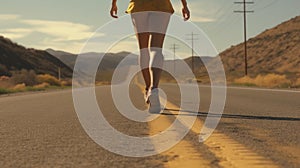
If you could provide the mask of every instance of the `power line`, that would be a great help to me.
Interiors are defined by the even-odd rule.
[[[224,1],[223,4],[221,4],[219,9],[215,12],[214,17],[215,15],[218,19],[219,15],[220,14],[221,14],[223,10],[224,11],[228,11],[229,9],[230,8],[234,5],[229,5],[231,4]],[[227,5],[228,6],[225,6],[225,2]],[[224,16],[224,15],[220,15],[223,16]]]
[[[213,32],[218,32],[218,30],[220,27],[224,27],[220,25],[223,25],[225,20],[232,19],[232,16],[230,15],[233,15],[232,12],[228,13],[227,11],[231,11],[233,9],[233,5],[229,5],[229,7],[228,5],[226,9],[226,7],[221,7],[218,12],[218,13],[222,13],[220,12],[223,11],[225,12],[221,15],[220,16],[216,14],[216,16],[215,14],[217,20],[218,20],[217,24],[213,27]]]
[[[243,4],[243,10],[241,11],[233,11],[236,13],[243,13],[244,17],[244,49],[245,53],[244,53],[245,69],[245,76],[249,75],[248,74],[248,62],[247,58],[248,60],[247,49],[247,13],[252,13],[255,11],[248,11],[247,8],[247,4],[254,4],[254,2],[250,2],[245,0],[242,1],[244,2],[233,2],[236,4]]]
[[[224,26],[220,26],[220,30],[219,30],[213,33],[216,34],[222,34],[225,30],[226,32],[229,28],[233,28],[232,27],[228,26],[227,25],[235,25],[235,22],[236,24],[238,20],[239,22],[240,18],[238,17],[234,17],[234,18],[227,22],[226,25],[222,25]]]
[[[198,40],[200,40],[194,37],[200,34],[196,34],[192,32],[191,34],[187,34],[187,36],[191,36],[191,38],[186,40],[192,41],[191,42],[192,44],[191,52],[193,54],[191,55],[192,63],[192,71],[194,74],[194,41]]]
[[[228,20],[228,18],[232,18],[228,16],[232,14],[232,13],[228,11],[231,11],[233,9],[234,5],[232,3],[229,7],[228,5],[227,8],[223,8],[221,9],[227,13],[223,13],[223,15],[221,15],[218,19],[218,20],[222,20],[222,18],[225,18],[223,20]]]
[[[225,29],[223,28],[226,27],[230,27],[227,25],[232,25],[228,22],[232,22],[235,18],[236,19],[235,15],[231,12],[227,12],[233,10],[233,4],[229,6],[228,7],[230,8],[226,8],[222,10],[226,12],[222,14],[224,15],[222,15],[218,17],[217,16],[218,23],[211,29],[210,27],[210,31],[214,33],[212,34],[216,34]]]
[[[273,0],[273,1],[267,4],[260,8],[254,10],[257,12],[260,12],[269,7],[273,5],[278,2],[280,1],[278,0]],[[255,6],[254,5],[254,7],[255,7]]]

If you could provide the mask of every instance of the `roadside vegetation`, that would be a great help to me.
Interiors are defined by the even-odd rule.
[[[7,94],[19,92],[34,91],[41,91],[55,89],[59,89],[68,88],[72,85],[71,83],[71,79],[66,79],[60,80],[53,76],[48,74],[41,74],[37,75],[33,70],[28,70],[22,69],[24,70],[17,71],[13,71],[11,76],[0,76],[0,94]]]
[[[32,70],[22,70],[18,71],[14,71],[11,76],[0,76],[0,94],[9,94],[18,92],[37,91],[42,91],[54,89],[59,89],[70,88],[72,84],[70,79],[66,79],[60,80],[53,76],[49,74],[37,74]],[[247,76],[235,79],[233,81],[230,85],[247,86],[259,87],[270,88],[300,88],[300,78],[292,79],[287,78],[286,75],[270,74],[265,75],[259,75],[255,77],[251,77]],[[163,71],[161,83],[176,83],[175,79],[170,76],[171,75]],[[95,86],[105,85],[109,85],[110,82],[102,80],[104,81],[97,81]],[[207,83],[204,77],[201,77],[199,83]]]
[[[286,75],[270,74],[266,74],[268,75],[259,75],[253,78],[246,76],[241,78],[235,79],[233,84],[237,85],[248,86],[253,86],[271,88],[299,88],[300,86],[300,78],[293,80],[287,78]]]

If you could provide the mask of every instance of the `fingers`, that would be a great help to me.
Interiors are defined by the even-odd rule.
[[[118,18],[118,16],[116,14],[118,13],[115,11],[111,11],[110,14],[113,18]]]
[[[111,17],[116,18],[118,18],[117,13],[117,8],[116,7],[112,7],[112,10],[111,8],[110,13]]]
[[[186,14],[185,21],[189,20],[190,18],[190,14],[189,10]]]
[[[184,20],[185,21],[186,21],[190,19],[190,12],[188,8],[184,8],[182,9],[182,13]]]
[[[182,8],[182,15],[185,20],[185,10],[186,9]]]
[[[190,19],[191,15],[191,14],[188,8],[184,8],[183,11],[183,15],[184,21],[186,21]]]

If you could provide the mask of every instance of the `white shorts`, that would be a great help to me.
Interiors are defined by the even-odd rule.
[[[147,11],[143,12],[140,12],[132,13],[131,16],[134,27],[137,34],[140,33],[154,33],[165,34],[167,30],[170,19],[171,13],[162,12],[152,11]]]

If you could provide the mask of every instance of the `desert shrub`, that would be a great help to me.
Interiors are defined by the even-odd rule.
[[[9,76],[10,74],[6,66],[2,64],[0,64],[0,75],[2,75]]]
[[[6,81],[10,79],[10,77],[6,76],[0,76],[0,81]]]
[[[260,76],[259,74],[260,78],[259,79],[255,79],[255,80],[259,80],[255,82],[259,85],[257,86],[270,87],[286,87],[290,86],[291,82],[291,81],[286,78],[286,75],[269,74],[265,76]]]
[[[47,89],[45,88],[36,88],[32,86],[28,87],[26,87],[25,91],[29,91],[33,92],[40,91],[44,91]]]
[[[300,88],[300,78],[299,78],[293,83],[293,87],[295,87]]]
[[[61,80],[61,85],[64,86],[72,86],[72,80],[71,79],[67,79],[62,81]]]
[[[245,85],[250,86],[256,86],[273,88],[276,87],[288,87],[291,85],[291,81],[288,79],[287,79],[285,75],[272,74],[269,74],[265,75],[258,75],[257,77],[253,78],[252,78],[248,76],[243,77],[235,80],[234,82],[237,84]]]
[[[20,84],[18,84],[13,87],[13,90],[16,91],[25,91],[26,89],[26,84],[24,83]]]
[[[244,76],[244,77],[236,79],[235,80],[234,82],[238,84],[249,85],[255,85],[254,79],[248,76]]]
[[[12,93],[12,91],[11,90],[6,88],[1,88],[0,86],[0,94],[5,94]]]
[[[0,88],[10,88],[14,86],[15,84],[11,81],[10,77],[6,76],[1,76],[0,79]]]
[[[34,89],[44,89],[49,87],[50,85],[50,84],[46,82],[42,82],[44,83],[38,84],[33,86]]]
[[[32,86],[36,84],[37,84],[37,78],[36,73],[32,70],[27,70],[23,69],[19,71],[14,71],[13,70],[11,79],[14,84],[23,84],[23,83],[27,86]]]
[[[38,75],[37,78],[38,83],[47,83],[54,86],[61,86],[61,82],[55,77],[51,75],[47,74],[42,74],[44,75]]]
[[[110,82],[100,81],[98,81],[94,84],[97,86],[110,85]]]

